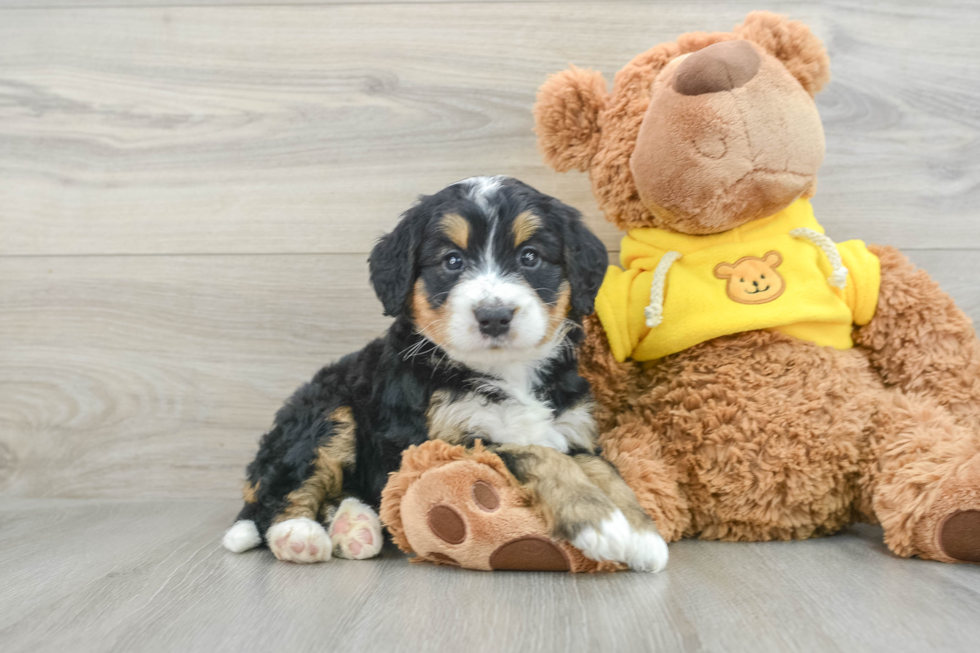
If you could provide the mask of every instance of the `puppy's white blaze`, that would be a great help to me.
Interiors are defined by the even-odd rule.
[[[594,560],[605,560],[627,564],[632,569],[639,571],[660,571],[666,566],[668,559],[667,544],[656,531],[636,531],[632,529],[622,512],[617,509],[610,517],[602,521],[598,529],[586,526],[574,539],[572,544],[588,557]]]
[[[250,520],[239,520],[230,528],[225,533],[222,540],[222,545],[228,550],[235,553],[241,553],[256,547],[263,542],[254,522]]]
[[[548,325],[548,316],[542,303],[534,290],[525,284],[491,272],[460,281],[451,292],[448,300],[450,317],[447,332],[447,349],[454,358],[467,364],[470,353],[494,351],[493,360],[508,361],[527,361],[534,349],[539,346],[546,333]],[[496,339],[490,339],[481,333],[474,311],[480,305],[499,305],[515,309],[508,333]]]
[[[470,196],[477,205],[484,211],[488,211],[490,207],[489,197],[500,187],[503,177],[499,176],[488,177],[486,176],[479,176],[467,179],[460,183],[467,183],[470,188]]]

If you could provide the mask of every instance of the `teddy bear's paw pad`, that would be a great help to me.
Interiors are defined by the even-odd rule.
[[[486,512],[494,512],[499,509],[501,503],[499,495],[491,484],[482,480],[477,480],[472,487],[472,492],[474,503],[482,510]]]
[[[957,561],[980,563],[980,510],[966,510],[956,512],[946,519],[942,526],[940,534],[940,544],[944,553]]]
[[[428,512],[428,525],[430,530],[440,539],[449,544],[457,545],[462,543],[466,540],[467,530],[465,522],[455,509],[446,505],[437,505]]]
[[[270,527],[266,534],[266,540],[275,557],[282,561],[301,563],[312,563],[330,560],[331,556],[331,541],[326,531],[320,523],[307,518],[288,519]]]
[[[668,558],[666,543],[656,530],[638,531],[633,529],[621,511],[617,510],[608,518],[602,521],[597,527],[585,525],[571,543],[591,560],[623,563],[637,571],[660,571],[666,566]]]
[[[537,536],[527,536],[513,540],[502,545],[491,554],[489,561],[490,567],[495,570],[544,571],[570,571],[570,563],[565,554],[552,542],[545,538]]]
[[[336,512],[330,526],[329,535],[336,556],[348,559],[367,559],[378,555],[383,545],[380,518],[369,506],[354,498],[348,498],[341,503]]]

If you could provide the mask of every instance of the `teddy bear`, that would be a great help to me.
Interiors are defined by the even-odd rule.
[[[833,241],[820,224],[810,202],[824,153],[824,135],[813,97],[830,79],[826,49],[804,24],[767,12],[753,12],[731,32],[689,33],[640,54],[618,72],[611,90],[598,72],[571,67],[544,82],[534,109],[536,133],[545,161],[557,171],[587,171],[595,198],[608,221],[625,231],[618,265],[610,267],[596,301],[596,313],[585,318],[579,370],[592,386],[603,454],[619,471],[668,542],[685,537],[733,541],[791,540],[830,535],[857,521],[882,525],[886,547],[899,556],[951,562],[980,562],[980,345],[970,320],[925,272],[892,247]],[[620,568],[612,563],[588,560],[566,542],[556,541],[500,461],[485,451],[466,451],[433,441],[406,453],[402,469],[391,477],[381,513],[395,542],[418,559],[479,569],[556,569],[590,571]],[[432,509],[448,504],[455,513],[455,538],[433,529]],[[476,485],[481,487],[493,510],[480,505]]]

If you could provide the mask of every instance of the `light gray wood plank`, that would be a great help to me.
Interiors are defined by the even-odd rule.
[[[974,26],[980,18],[980,4],[969,2],[928,3],[908,2],[865,3],[858,0],[837,0],[826,3],[819,32],[831,53],[832,82],[818,99],[827,139],[827,152],[814,205],[819,218],[840,237],[892,243],[905,249],[974,247],[980,242],[976,207],[980,198],[980,43],[970,34],[973,28],[959,29],[957,22],[964,20]]]
[[[113,257],[0,258],[0,441],[0,491],[37,496],[236,497],[245,466],[282,401],[322,365],[362,346],[385,330],[389,322],[369,286],[364,255],[301,256]]]
[[[545,76],[573,62],[612,74],[636,53],[692,29],[727,29],[757,5],[747,2],[704,5],[679,1],[660,3],[552,3],[520,4],[366,5],[6,11],[0,25],[0,81],[7,99],[0,107],[0,254],[251,252],[364,252],[416,195],[476,173],[513,174],[583,209],[611,246],[619,237],[599,216],[585,176],[553,174],[541,164],[531,131],[533,94]],[[878,4],[844,3],[777,3],[772,7],[809,22],[832,50],[834,81],[818,101],[827,126],[828,154],[816,203],[820,218],[835,233],[916,248],[945,248],[980,242],[978,137],[980,49],[971,29],[980,17],[980,5],[951,2]]]
[[[238,506],[232,501],[138,502],[11,500],[0,505],[0,640],[5,651],[202,651],[221,650],[566,651],[627,650],[714,651],[973,651],[980,632],[980,568],[894,558],[883,548],[879,527],[857,526],[836,537],[799,542],[745,544],[686,541],[671,545],[672,562],[662,574],[579,575],[506,572],[488,573],[412,564],[392,549],[375,561],[333,561],[312,567],[277,563],[266,549],[235,556],[219,548],[219,538]]]

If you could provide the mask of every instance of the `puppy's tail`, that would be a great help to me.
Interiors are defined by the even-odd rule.
[[[235,553],[241,553],[256,547],[262,543],[262,538],[254,521],[243,519],[235,522],[233,526],[227,530],[222,539],[222,545],[227,549]]]

